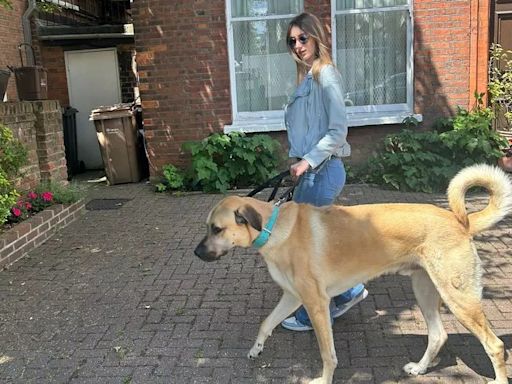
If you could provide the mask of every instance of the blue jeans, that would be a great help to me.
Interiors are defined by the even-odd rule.
[[[321,170],[304,173],[301,177],[293,195],[293,201],[300,203],[307,203],[316,206],[324,206],[333,204],[335,200],[341,192],[345,184],[346,178],[346,172],[342,161],[338,158],[334,158],[329,160],[319,168]],[[334,298],[335,305],[340,305],[350,301],[356,296],[362,292],[364,288],[364,284],[359,284]],[[302,305],[295,313],[296,318],[302,323],[310,326],[310,321],[305,309]]]

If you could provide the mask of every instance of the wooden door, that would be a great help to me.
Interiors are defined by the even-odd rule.
[[[493,42],[501,44],[504,49],[512,50],[512,0],[493,0],[492,3],[492,18],[491,16],[493,32],[492,34],[493,38]]]
[[[491,34],[492,42],[501,45],[506,50],[512,51],[512,0],[491,0]],[[501,113],[497,113],[497,117],[495,121],[496,127],[499,130],[509,130],[510,128],[508,123],[504,116]]]

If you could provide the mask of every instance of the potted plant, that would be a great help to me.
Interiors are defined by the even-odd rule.
[[[504,154],[504,156],[498,160],[498,163],[500,167],[504,170],[508,172],[512,172],[512,141],[509,141],[510,146],[507,148],[503,150]]]

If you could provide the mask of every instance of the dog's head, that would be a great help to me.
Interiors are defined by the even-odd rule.
[[[233,248],[237,246],[244,247],[250,247],[254,239],[262,229],[262,216],[259,212],[254,199],[231,196],[224,199],[212,209],[207,218],[207,234],[203,240],[199,243],[194,252],[199,257],[205,261],[213,261],[217,260]]]

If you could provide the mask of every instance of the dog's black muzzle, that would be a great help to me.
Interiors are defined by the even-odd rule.
[[[206,240],[206,236],[197,246],[194,251],[195,255],[198,256],[201,260],[209,262],[215,261],[219,259],[221,255],[217,255],[216,253],[209,251],[205,245]]]

